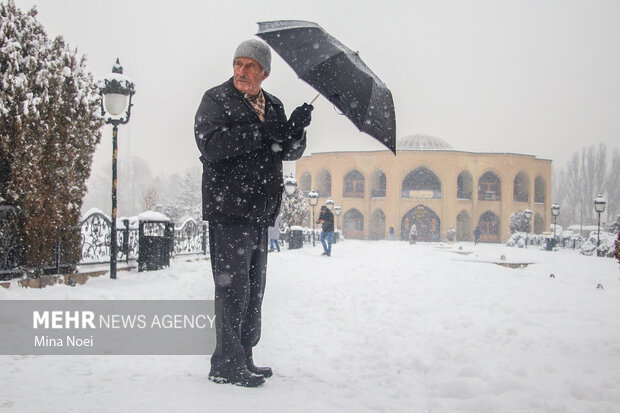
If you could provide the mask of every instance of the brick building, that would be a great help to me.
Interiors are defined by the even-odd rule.
[[[329,199],[341,206],[341,215],[338,219],[339,226],[348,238],[373,239],[386,239],[392,226],[397,240],[406,238],[412,224],[416,224],[420,240],[432,241],[445,240],[450,228],[457,230],[457,240],[473,240],[473,228],[479,226],[482,232],[481,240],[487,242],[504,242],[510,237],[509,222],[510,214],[530,208],[533,212],[532,223],[533,232],[538,233],[549,230],[550,224],[551,160],[539,159],[531,155],[503,153],[478,153],[455,150],[442,139],[426,135],[414,135],[397,140],[397,157],[388,151],[371,151],[315,153],[296,162],[296,176],[302,191],[307,192],[313,189],[319,193],[319,206]]]

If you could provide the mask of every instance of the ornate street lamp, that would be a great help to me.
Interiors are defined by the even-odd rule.
[[[288,196],[292,196],[294,194],[297,187],[297,181],[291,176],[285,178],[284,181],[284,187],[285,191]]]
[[[339,205],[335,205],[333,210],[335,215],[337,216],[337,227],[336,229],[338,230],[340,226],[339,219],[339,217],[341,213],[341,206]],[[338,238],[339,237],[339,233],[337,233]]]
[[[308,201],[310,205],[311,207],[312,205],[312,241],[314,247],[315,245],[315,208],[318,203],[319,195],[318,193],[313,190],[308,193]]]
[[[102,97],[101,102],[101,114],[105,119],[105,123],[113,125],[113,149],[112,172],[112,205],[110,259],[110,278],[116,279],[117,261],[117,231],[116,227],[117,211],[117,164],[118,146],[117,141],[118,129],[118,125],[125,124],[129,121],[132,104],[132,97],[135,93],[134,84],[130,79],[123,75],[123,70],[118,58],[110,73],[98,83],[99,93]]]
[[[525,248],[527,248],[528,242],[528,237],[531,227],[531,220],[533,213],[529,208],[525,210],[524,209],[523,213],[526,218],[527,218],[528,222],[528,231],[526,232],[525,243]]]
[[[554,242],[556,238],[557,218],[560,213],[560,205],[554,202],[551,207],[551,213],[554,218]]]
[[[329,199],[325,202],[326,206],[330,211],[333,211],[334,207],[335,204],[333,200]]]
[[[595,198],[594,203],[594,208],[598,215],[598,220],[597,241],[597,256],[599,255],[599,251],[598,248],[600,244],[600,217],[601,213],[605,211],[606,202],[604,198],[603,198],[601,194],[600,194]]]

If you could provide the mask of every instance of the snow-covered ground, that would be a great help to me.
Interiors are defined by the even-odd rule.
[[[320,247],[281,251],[269,255],[268,284],[264,304],[263,338],[255,351],[256,363],[272,365],[275,375],[256,390],[208,382],[209,356],[0,356],[0,412],[291,412],[589,412],[620,412],[620,271],[616,260],[584,256],[572,251],[547,252],[532,248],[526,250],[496,245],[403,243],[348,240],[335,245],[332,258],[320,257]],[[208,261],[174,262],[169,269],[147,273],[119,273],[118,281],[99,276],[78,287],[58,286],[42,289],[0,288],[0,299],[211,299],[213,291]],[[492,262],[533,263],[525,268],[513,269]]]

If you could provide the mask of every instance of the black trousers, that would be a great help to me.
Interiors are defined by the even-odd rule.
[[[267,256],[267,226],[255,224],[237,224],[209,222],[209,239],[212,270],[215,284],[216,348],[211,359],[212,369],[224,369],[244,367],[246,357],[251,357],[253,347],[258,343],[261,333],[261,310],[266,278]]]

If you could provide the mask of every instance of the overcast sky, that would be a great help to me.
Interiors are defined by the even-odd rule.
[[[62,35],[71,46],[87,56],[89,70],[98,78],[110,72],[117,56],[136,87],[131,121],[119,129],[120,153],[140,156],[150,163],[154,173],[173,172],[200,165],[193,135],[193,118],[204,91],[227,80],[232,75],[232,56],[238,43],[256,34],[256,22],[285,19],[313,20],[353,50],[358,50],[363,60],[391,88],[396,106],[397,138],[420,132],[442,138],[458,150],[533,154],[562,166],[573,152],[590,143],[606,142],[609,148],[620,148],[620,0],[440,0],[366,1],[311,0],[305,1],[276,0],[246,1],[206,0],[147,1],[125,0],[15,0],[22,10],[37,5],[40,19],[50,36]],[[307,152],[382,149],[372,138],[358,132],[349,120],[339,115],[324,98],[315,104]],[[315,93],[274,52],[271,75],[262,86],[282,99],[289,114],[296,106],[313,98]],[[106,128],[96,156],[96,168],[108,163],[111,156],[111,130]]]

